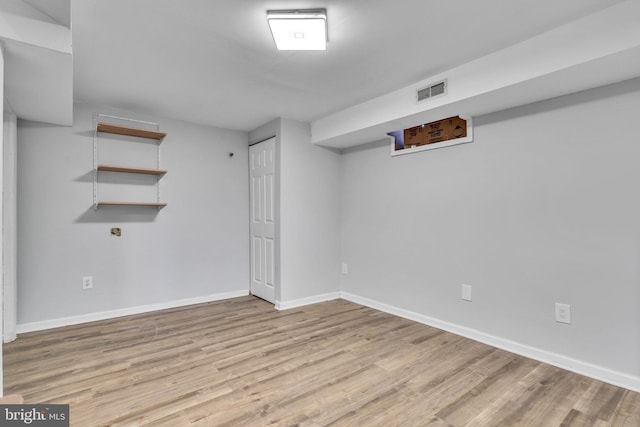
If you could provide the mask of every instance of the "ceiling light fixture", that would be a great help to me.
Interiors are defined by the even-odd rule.
[[[312,10],[275,10],[267,11],[267,18],[276,46],[278,50],[326,50],[327,46],[327,35],[326,10],[322,9],[314,9]]]

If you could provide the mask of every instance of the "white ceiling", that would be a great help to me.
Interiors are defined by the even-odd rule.
[[[347,107],[381,95],[530,38],[559,26],[618,3],[623,0],[451,0],[364,0],[272,1],[250,0],[82,0],[72,2],[72,22],[75,100],[238,130],[250,131],[275,118],[282,117],[310,122]],[[266,20],[267,9],[327,8],[329,44],[326,52],[280,52],[275,49]],[[27,0],[41,5],[45,0]]]
[[[24,0],[22,1],[48,16],[52,21],[57,23],[66,27],[70,27],[71,17],[71,9],[70,0]]]

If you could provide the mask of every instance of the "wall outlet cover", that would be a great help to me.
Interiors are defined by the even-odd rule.
[[[462,300],[468,301],[472,301],[472,285],[462,284],[462,294],[461,296]]]
[[[571,307],[569,304],[555,303],[555,320],[560,323],[571,324]]]

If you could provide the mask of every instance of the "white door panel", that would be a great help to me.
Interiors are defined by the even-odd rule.
[[[251,222],[250,226],[251,240],[251,293],[273,303],[275,299],[275,228],[274,217],[275,153],[275,138],[250,146],[250,180],[251,184],[250,195]]]
[[[274,240],[267,238],[265,241],[265,284],[269,287],[274,288],[274,269],[275,265],[274,260]]]

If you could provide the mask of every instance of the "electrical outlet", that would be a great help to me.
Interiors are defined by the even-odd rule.
[[[348,264],[345,262],[343,262],[341,266],[341,271],[343,275],[347,275],[348,273]]]
[[[92,276],[86,276],[82,277],[82,288],[83,290],[92,289],[93,287],[93,280]]]
[[[569,304],[555,303],[555,320],[560,323],[571,324],[571,308]]]
[[[468,301],[472,301],[472,293],[471,295],[472,289],[472,285],[462,284],[461,286],[462,294],[461,296],[462,300]]]

